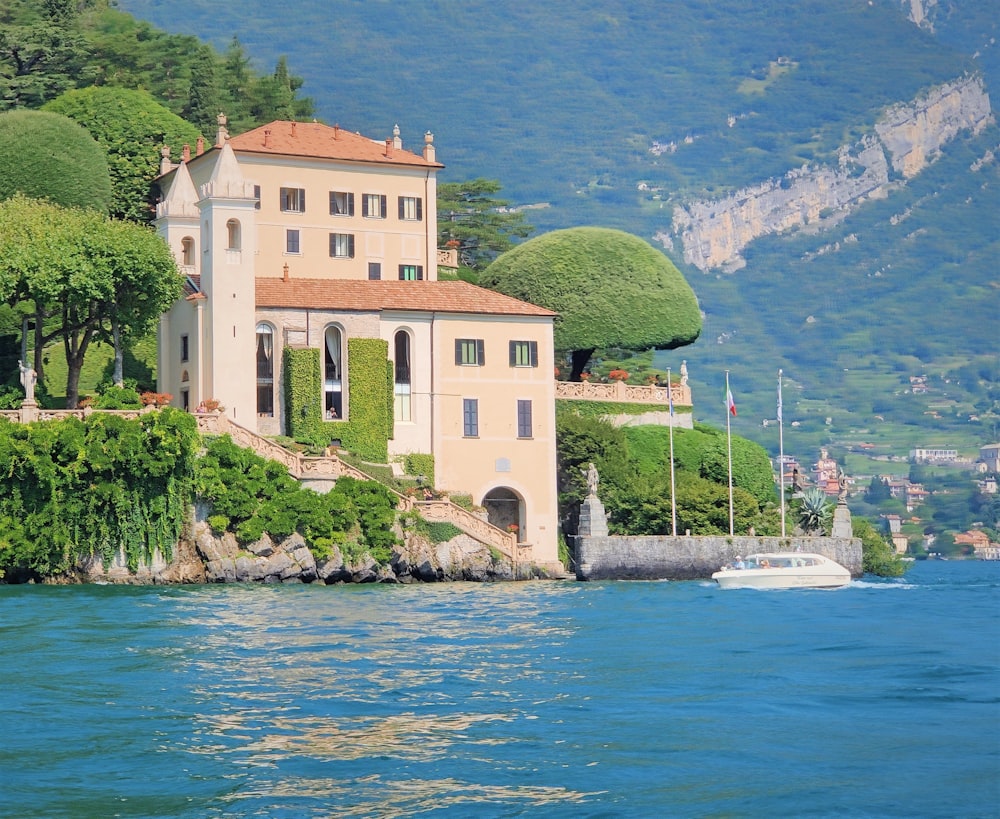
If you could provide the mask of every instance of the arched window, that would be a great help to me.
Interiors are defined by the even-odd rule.
[[[235,219],[231,219],[226,222],[227,232],[227,249],[232,250],[241,250],[241,229],[240,222]]]
[[[187,236],[181,240],[182,258],[181,262],[183,266],[187,266],[190,267],[195,265],[195,247],[194,238]]]
[[[335,326],[330,326],[325,329],[324,338],[324,416],[328,421],[344,418],[343,405],[343,336],[341,330]]]
[[[394,337],[394,420],[407,422],[412,420],[411,411],[411,343],[409,333],[404,330],[398,330]]]
[[[274,416],[274,359],[273,330],[271,326],[265,323],[259,323],[256,328],[256,373],[257,395],[257,410],[259,416]]]

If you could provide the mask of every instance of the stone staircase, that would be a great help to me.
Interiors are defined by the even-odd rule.
[[[304,483],[335,482],[337,478],[346,476],[361,480],[378,480],[334,455],[309,456],[289,451],[277,443],[237,424],[221,412],[196,414],[199,431],[204,434],[227,435],[239,446],[251,449],[262,457],[282,463],[291,476]],[[415,511],[428,521],[450,523],[474,539],[498,551],[511,562],[516,574],[518,566],[531,560],[531,544],[519,544],[515,535],[499,528],[447,499],[417,500],[390,489],[397,498],[397,510],[405,512]]]

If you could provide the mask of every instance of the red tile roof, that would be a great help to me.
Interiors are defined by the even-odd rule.
[[[315,122],[275,121],[229,139],[229,143],[234,151],[273,155],[292,156],[370,162],[393,165],[410,165],[430,167],[444,167],[439,163],[426,161],[421,154],[397,148],[387,151],[386,144],[340,128]]]
[[[367,312],[389,310],[522,316],[555,317],[556,313],[544,308],[460,281],[397,281],[339,280],[256,278],[256,305],[265,308],[322,309]]]

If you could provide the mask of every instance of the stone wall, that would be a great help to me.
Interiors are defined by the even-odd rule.
[[[607,536],[603,537],[575,537],[577,580],[684,580],[707,579],[722,566],[733,561],[736,556],[762,552],[795,551],[811,552],[823,555],[846,567],[854,578],[862,575],[861,540],[854,538],[808,537],[692,536]]]

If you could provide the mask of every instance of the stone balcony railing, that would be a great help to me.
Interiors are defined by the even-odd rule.
[[[556,381],[555,399],[585,400],[656,405],[663,407],[668,405],[667,386],[652,385],[648,386],[630,385],[620,381],[606,383],[583,381],[578,382]],[[691,389],[687,384],[674,384],[669,387],[674,407],[692,407]]]
[[[437,249],[437,265],[449,268],[459,268],[458,249],[448,248],[450,249]]]

